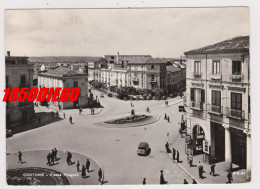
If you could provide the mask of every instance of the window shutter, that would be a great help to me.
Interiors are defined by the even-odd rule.
[[[192,101],[196,101],[194,99],[194,88],[191,88],[191,92],[190,95],[191,93],[190,98],[191,96],[190,100]]]
[[[205,103],[205,90],[201,90],[201,102]]]

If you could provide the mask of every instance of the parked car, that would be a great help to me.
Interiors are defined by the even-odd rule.
[[[101,92],[100,97],[102,97],[103,99],[104,95],[103,92],[102,94]]]
[[[113,97],[112,93],[108,93],[107,96],[109,97]]]
[[[137,154],[140,155],[145,155],[149,154],[150,150],[149,145],[147,142],[140,142],[138,146]]]
[[[185,107],[183,106],[179,106],[178,110],[179,108],[179,112],[186,112]]]

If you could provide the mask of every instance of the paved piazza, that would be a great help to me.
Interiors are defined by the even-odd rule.
[[[184,177],[190,184],[192,181],[191,177],[165,153],[165,144],[168,140],[171,144],[178,134],[179,126],[178,122],[180,122],[182,114],[178,112],[178,105],[182,104],[182,99],[178,97],[169,100],[169,107],[165,107],[164,101],[133,101],[136,114],[144,114],[151,115],[156,117],[160,116],[159,120],[148,125],[144,125],[139,127],[117,128],[113,128],[98,126],[95,124],[105,121],[130,115],[131,108],[130,101],[124,101],[105,96],[104,98],[100,98],[101,103],[105,108],[96,115],[89,115],[88,109],[84,109],[82,115],[78,115],[78,110],[66,112],[66,119],[47,125],[43,127],[17,134],[12,137],[7,139],[7,153],[16,153],[19,151],[49,150],[56,147],[59,150],[64,150],[86,155],[94,159],[102,168],[104,172],[104,180],[105,184],[142,184],[143,178],[146,178],[147,184],[159,184],[160,180],[160,170],[164,170],[164,176],[166,181],[171,184],[176,183],[183,183]],[[148,142],[151,148],[151,152],[149,156],[137,156],[137,150],[138,144],[143,141]],[[164,120],[164,113],[170,116],[170,123]],[[68,118],[72,114],[74,124],[70,124]],[[148,105],[150,109],[150,113],[145,112]],[[94,91],[94,95],[99,96],[100,92]],[[42,160],[46,161],[46,154]],[[14,165],[19,161],[12,161]],[[169,140],[166,134],[169,133]]]

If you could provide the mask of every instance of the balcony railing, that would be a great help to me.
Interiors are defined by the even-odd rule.
[[[226,108],[226,114],[229,118],[230,117],[238,119],[244,119],[245,118],[244,111],[242,110],[237,110],[229,108]]]
[[[230,76],[232,81],[238,81],[238,82],[242,81],[243,77],[243,75],[241,74],[233,74]]]
[[[221,74],[211,74],[210,77],[211,79],[216,80],[220,80],[221,78]]]
[[[212,105],[208,104],[207,107],[208,107],[208,111],[213,113],[222,114],[223,112],[223,107],[221,106]]]
[[[196,78],[201,78],[201,73],[195,72],[193,72],[193,77]]]
[[[191,101],[190,104],[190,108],[191,108],[199,110],[204,110],[204,103],[202,102],[197,102]]]

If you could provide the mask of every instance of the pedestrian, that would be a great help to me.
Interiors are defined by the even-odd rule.
[[[177,164],[179,161],[179,151],[177,149]]]
[[[57,159],[57,150],[58,149],[54,148],[54,156],[55,162]]]
[[[64,118],[65,120],[65,113],[63,113]]]
[[[167,141],[165,145],[166,151],[166,153],[169,153],[169,143]]]
[[[194,178],[192,184],[197,184],[197,182]]]
[[[95,113],[95,109],[93,107],[93,116]]]
[[[51,164],[54,165],[55,156],[55,152],[53,148],[52,150],[51,157]]]
[[[85,178],[86,176],[86,169],[84,165],[82,165],[82,169],[81,172],[82,178]]]
[[[20,163],[22,164],[23,163],[22,160],[22,154],[19,150],[18,155],[19,160],[18,163],[22,162]]]
[[[169,122],[170,122],[170,118],[169,115],[167,119],[168,121]]]
[[[72,125],[72,117],[70,116],[69,120]]]
[[[165,116],[164,118],[166,121],[168,117],[166,113],[165,112]]]
[[[58,119],[59,115],[58,110],[56,113],[56,116]]]
[[[80,107],[79,112],[80,115],[82,111],[82,107]]]
[[[89,171],[90,166],[90,162],[88,158],[86,162],[86,168],[88,173],[90,170]]]
[[[143,178],[143,185],[146,185],[146,178]]]
[[[161,170],[160,173],[161,173],[160,176],[160,184],[166,184],[167,183],[164,179],[163,170]]]
[[[54,118],[54,112],[53,111],[51,112],[52,118]]]
[[[41,124],[41,117],[39,117],[39,124]]]
[[[50,152],[47,156],[47,165],[51,166],[50,165],[51,156]]]
[[[199,162],[198,168],[199,174],[199,178],[203,179],[201,178],[203,178],[203,174],[204,170],[203,171],[204,168],[200,161]]]
[[[192,157],[189,157],[189,164],[191,168],[193,163]]]
[[[232,173],[230,171],[227,175],[228,182],[225,183],[230,184],[231,184],[233,180]]]
[[[67,154],[67,161],[68,165],[71,165],[72,164],[71,157],[72,159],[72,155],[69,151]]]
[[[213,166],[212,164],[210,168],[211,168],[210,176],[212,173],[212,176],[216,177],[215,176],[215,167],[216,165],[214,163]]]
[[[182,184],[187,184],[189,183],[185,180],[187,179],[184,179],[184,183]]]
[[[77,171],[80,172],[79,167],[80,169],[80,164],[78,160],[76,166],[77,167]]]
[[[101,167],[98,172],[99,179],[98,179],[101,184],[102,184],[102,175],[103,177]]]
[[[173,160],[175,160],[175,154],[176,152],[174,148],[173,147],[173,151],[172,154],[173,152],[172,157],[173,155]]]

